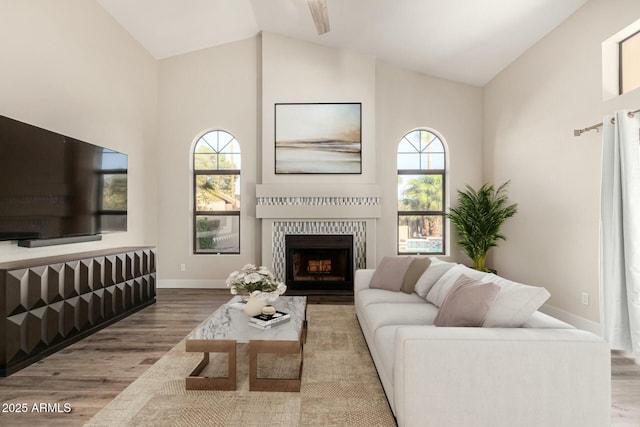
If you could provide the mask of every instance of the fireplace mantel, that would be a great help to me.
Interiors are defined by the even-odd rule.
[[[284,235],[289,234],[349,234],[354,236],[354,265],[356,269],[375,265],[376,231],[376,224],[381,215],[381,191],[378,185],[352,184],[340,186],[339,184],[286,184],[264,184],[256,186],[256,216],[262,221],[262,264],[271,266],[280,280],[284,280],[285,264]]]
[[[285,219],[290,218],[309,219],[332,218],[359,218],[364,219],[381,217],[380,188],[374,185],[351,184],[347,186],[341,186],[336,184],[318,185],[300,185],[265,184],[256,186],[256,217],[263,219]]]

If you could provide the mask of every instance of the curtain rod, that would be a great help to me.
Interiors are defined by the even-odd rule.
[[[601,121],[600,123],[581,129],[575,129],[574,132],[574,136],[581,136],[581,134],[592,130],[597,130],[604,125]],[[628,113],[632,116],[632,115],[640,112],[640,109]]]

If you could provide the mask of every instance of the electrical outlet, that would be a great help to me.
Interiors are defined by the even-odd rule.
[[[588,306],[589,304],[589,294],[586,292],[582,292],[581,296],[581,300],[582,304]]]
[[[180,264],[180,270],[181,272],[185,272],[186,270],[186,265],[184,264]]]

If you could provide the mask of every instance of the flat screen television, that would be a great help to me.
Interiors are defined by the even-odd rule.
[[[126,154],[88,143],[9,118],[0,115],[0,240],[39,240],[99,235],[103,233],[127,230],[127,179],[128,159]]]

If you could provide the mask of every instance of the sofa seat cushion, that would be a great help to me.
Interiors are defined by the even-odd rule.
[[[362,307],[375,303],[425,303],[425,301],[415,293],[408,294],[401,292],[395,292],[379,289],[364,289],[359,292],[357,296],[357,304]]]
[[[423,301],[420,303],[373,303],[361,308],[361,311],[370,330],[370,334],[375,336],[375,332],[381,327],[385,326],[400,325],[432,325],[438,311],[437,307]]]
[[[394,379],[393,374],[394,360],[396,348],[395,343],[396,331],[404,325],[393,325],[391,326],[384,326],[377,329],[374,338],[375,346],[378,352],[379,359],[382,365],[382,369],[389,380],[393,383]],[[432,326],[424,326],[428,328]]]
[[[389,402],[393,402],[394,397],[393,396],[394,392],[393,387],[394,380],[393,375],[393,366],[395,350],[394,344],[396,331],[399,326],[395,325],[382,327],[377,330],[374,337],[374,341],[378,356],[379,363],[376,367],[378,371],[382,371],[383,375],[380,375],[381,378],[385,378],[385,390],[389,398]]]
[[[539,311],[535,311],[531,316],[522,326],[524,328],[549,329],[575,329],[575,327],[571,325],[560,320],[543,313]]]

